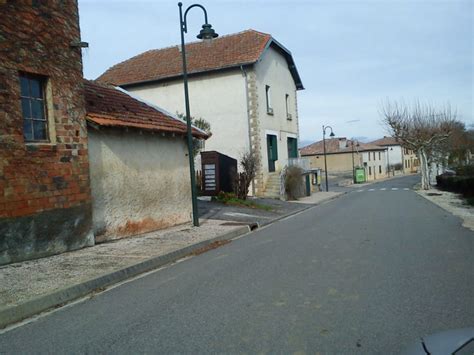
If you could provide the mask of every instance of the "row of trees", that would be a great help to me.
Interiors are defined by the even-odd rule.
[[[402,146],[415,151],[420,161],[422,189],[430,189],[430,164],[455,165],[467,164],[470,153],[474,151],[474,129],[467,130],[464,123],[458,120],[455,111],[448,105],[438,108],[428,104],[422,104],[418,101],[411,104],[394,101],[386,101],[382,106],[381,112],[384,124],[388,129],[390,134],[398,140]]]

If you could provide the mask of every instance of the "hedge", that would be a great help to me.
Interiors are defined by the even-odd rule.
[[[436,177],[438,187],[444,190],[455,192],[459,193],[468,198],[470,197],[474,197],[474,176],[452,176],[440,175]]]

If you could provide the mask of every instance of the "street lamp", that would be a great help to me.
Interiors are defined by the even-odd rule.
[[[197,200],[194,163],[193,142],[191,120],[189,100],[188,80],[187,75],[186,53],[185,49],[184,34],[187,33],[187,23],[186,19],[188,13],[192,8],[197,7],[201,8],[204,13],[204,19],[205,21],[200,32],[197,36],[198,39],[209,41],[219,36],[212,28],[212,26],[208,23],[207,12],[203,6],[199,4],[193,4],[186,9],[183,17],[182,6],[182,2],[177,3],[179,7],[180,21],[181,45],[182,58],[183,74],[185,101],[187,132],[187,137],[191,184],[192,204],[193,226],[199,226],[199,222]]]
[[[351,140],[352,162],[353,181],[355,184],[356,180],[355,173],[354,154],[354,142],[355,141]],[[358,141],[356,141],[356,147],[359,147],[360,145]]]
[[[325,172],[325,178],[326,192],[328,192],[328,177],[327,168],[326,149],[325,139],[326,129],[330,128],[329,129],[331,130],[330,137],[334,137],[335,135],[333,132],[333,131],[332,127],[323,125],[322,127],[323,131],[323,144],[324,154]]]
[[[387,147],[387,157],[388,173],[389,178],[390,176],[390,163],[389,158],[390,150],[393,150],[393,148],[391,148]]]

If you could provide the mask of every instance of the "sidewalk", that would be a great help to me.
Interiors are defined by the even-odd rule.
[[[415,190],[419,195],[423,197],[447,211],[454,215],[458,217],[463,221],[462,225],[474,232],[474,208],[466,204],[463,200],[458,194],[451,192],[439,190],[435,188],[431,188],[430,190]]]
[[[307,204],[311,204],[316,205],[326,201],[332,200],[340,195],[347,193],[348,192],[334,192],[330,191],[328,192],[317,192],[312,194],[311,196],[299,198],[298,200],[294,201],[290,201],[288,202],[294,203]]]
[[[202,220],[200,227],[196,228],[189,225],[183,225],[134,237],[123,239],[49,257],[7,265],[0,268],[0,328],[62,304],[84,296],[90,293],[177,260],[203,248],[209,248],[218,240],[228,240],[249,232],[249,226],[226,221]]]

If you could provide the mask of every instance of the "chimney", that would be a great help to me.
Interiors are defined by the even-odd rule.
[[[347,139],[344,137],[340,138],[339,139],[339,149],[343,149],[346,148],[347,143]]]

